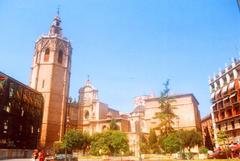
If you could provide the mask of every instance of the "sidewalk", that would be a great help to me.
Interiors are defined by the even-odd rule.
[[[1,161],[32,161],[32,159],[28,159],[26,158],[24,159],[12,159],[0,160]]]

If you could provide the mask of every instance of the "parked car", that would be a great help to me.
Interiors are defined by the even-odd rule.
[[[222,159],[235,158],[239,158],[240,156],[239,157],[239,153],[238,151],[234,151],[230,149],[229,151],[216,151],[210,154],[208,154],[208,159]]]
[[[45,158],[45,161],[64,161],[65,159],[65,154],[58,154],[55,156],[49,156]],[[71,154],[67,154],[67,161],[77,161],[77,158],[74,158]]]
[[[208,154],[208,159],[226,159],[230,157],[232,155],[227,153],[229,152],[220,151],[216,151],[210,154]]]

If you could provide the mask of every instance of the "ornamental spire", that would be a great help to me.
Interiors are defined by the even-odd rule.
[[[59,8],[58,6],[57,12],[57,16],[55,16],[55,17],[52,24],[50,28],[50,33],[48,34],[53,35],[62,36],[62,29],[60,25],[61,24],[61,20],[59,16]]]

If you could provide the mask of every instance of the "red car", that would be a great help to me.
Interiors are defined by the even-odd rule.
[[[208,159],[227,159],[231,157],[231,154],[226,153],[228,152],[218,151],[213,152],[212,154],[208,154]]]
[[[211,159],[223,159],[234,158],[238,158],[240,157],[239,153],[240,155],[240,145],[238,144],[234,145],[229,147],[229,151],[225,151],[219,150],[216,151],[211,154],[208,155],[208,158]]]

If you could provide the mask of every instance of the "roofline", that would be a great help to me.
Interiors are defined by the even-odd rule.
[[[34,42],[37,43],[42,39],[58,39],[66,42],[70,44],[71,49],[73,49],[71,43],[71,41],[65,37],[61,37],[53,35],[54,36],[51,36],[47,34],[43,34],[39,37],[38,37],[36,41]]]
[[[197,99],[196,98],[193,93],[189,93],[185,94],[180,94],[174,95],[170,95],[169,98],[170,99],[178,98],[185,97],[189,96],[193,98],[197,103],[199,106],[199,103]],[[160,97],[153,97],[155,98],[151,98],[144,100],[147,101],[152,101],[159,100]]]
[[[10,79],[14,80],[15,81],[21,85],[29,89],[30,90],[42,95],[42,93],[38,91],[23,83],[8,75],[0,71],[0,75],[1,74],[5,76]]]
[[[202,118],[201,117],[201,122],[206,120],[210,118],[211,120],[211,113],[208,114]]]

